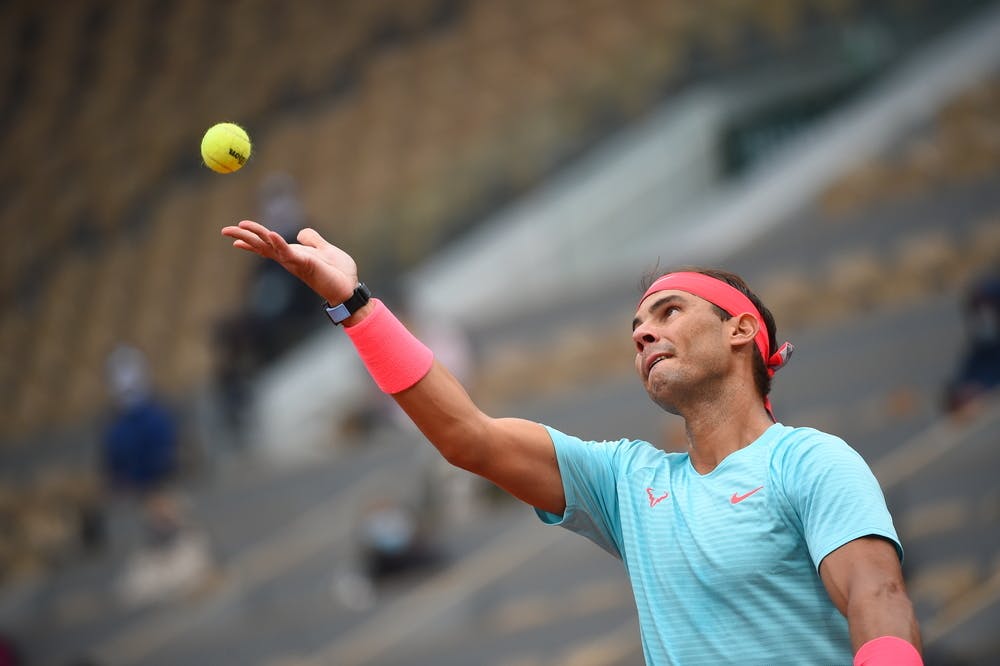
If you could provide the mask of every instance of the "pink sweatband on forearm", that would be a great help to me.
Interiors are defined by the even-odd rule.
[[[854,666],[923,666],[923,660],[916,648],[909,642],[899,637],[887,635],[873,639],[863,644],[856,654],[853,662]]]
[[[433,362],[433,352],[410,332],[379,299],[371,299],[374,307],[371,313],[356,325],[345,327],[345,331],[355,346],[362,361],[379,388],[384,392],[390,394],[398,393],[414,385],[428,373]]]

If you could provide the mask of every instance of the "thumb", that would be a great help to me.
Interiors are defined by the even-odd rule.
[[[319,249],[323,248],[329,245],[329,244],[318,232],[311,228],[304,228],[297,233],[297,241],[303,245]]]

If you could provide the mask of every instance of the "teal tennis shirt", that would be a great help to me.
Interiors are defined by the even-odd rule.
[[[870,535],[885,537],[903,554],[879,485],[863,458],[839,438],[815,430],[774,424],[750,445],[729,455],[709,475],[696,473],[686,453],[667,453],[644,441],[587,442],[550,428],[565,491],[566,509],[562,516],[536,510],[543,521],[582,534],[624,562],[636,601],[645,661],[650,665],[740,664],[744,666],[788,664],[851,664],[853,656],[846,621],[829,598],[817,571],[824,557],[850,540]]]

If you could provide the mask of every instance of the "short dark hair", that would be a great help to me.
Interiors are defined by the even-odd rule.
[[[769,342],[768,357],[776,351],[776,324],[772,313],[749,287],[743,278],[734,273],[718,269],[698,267],[687,267],[666,272],[650,273],[643,278],[641,286],[643,293],[658,278],[673,272],[683,271],[700,273],[724,282],[735,288],[747,297],[758,311],[763,319],[768,334]],[[763,359],[759,353],[753,353],[752,357],[754,381],[757,389],[762,398],[766,398],[771,390],[772,378]],[[721,308],[713,304],[713,308],[723,321],[730,319],[731,315]]]

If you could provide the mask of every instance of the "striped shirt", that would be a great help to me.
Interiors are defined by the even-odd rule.
[[[863,458],[839,438],[815,430],[774,424],[750,445],[727,456],[712,472],[702,475],[695,471],[686,453],[666,453],[643,441],[587,442],[550,428],[564,487],[567,508],[562,516],[537,510],[543,521],[584,535],[624,562],[636,600],[645,660],[651,666],[738,663],[743,665],[799,663],[851,664],[852,656],[846,619],[834,607],[817,572],[823,557],[853,539],[874,534],[891,540],[903,556],[881,489]]]

